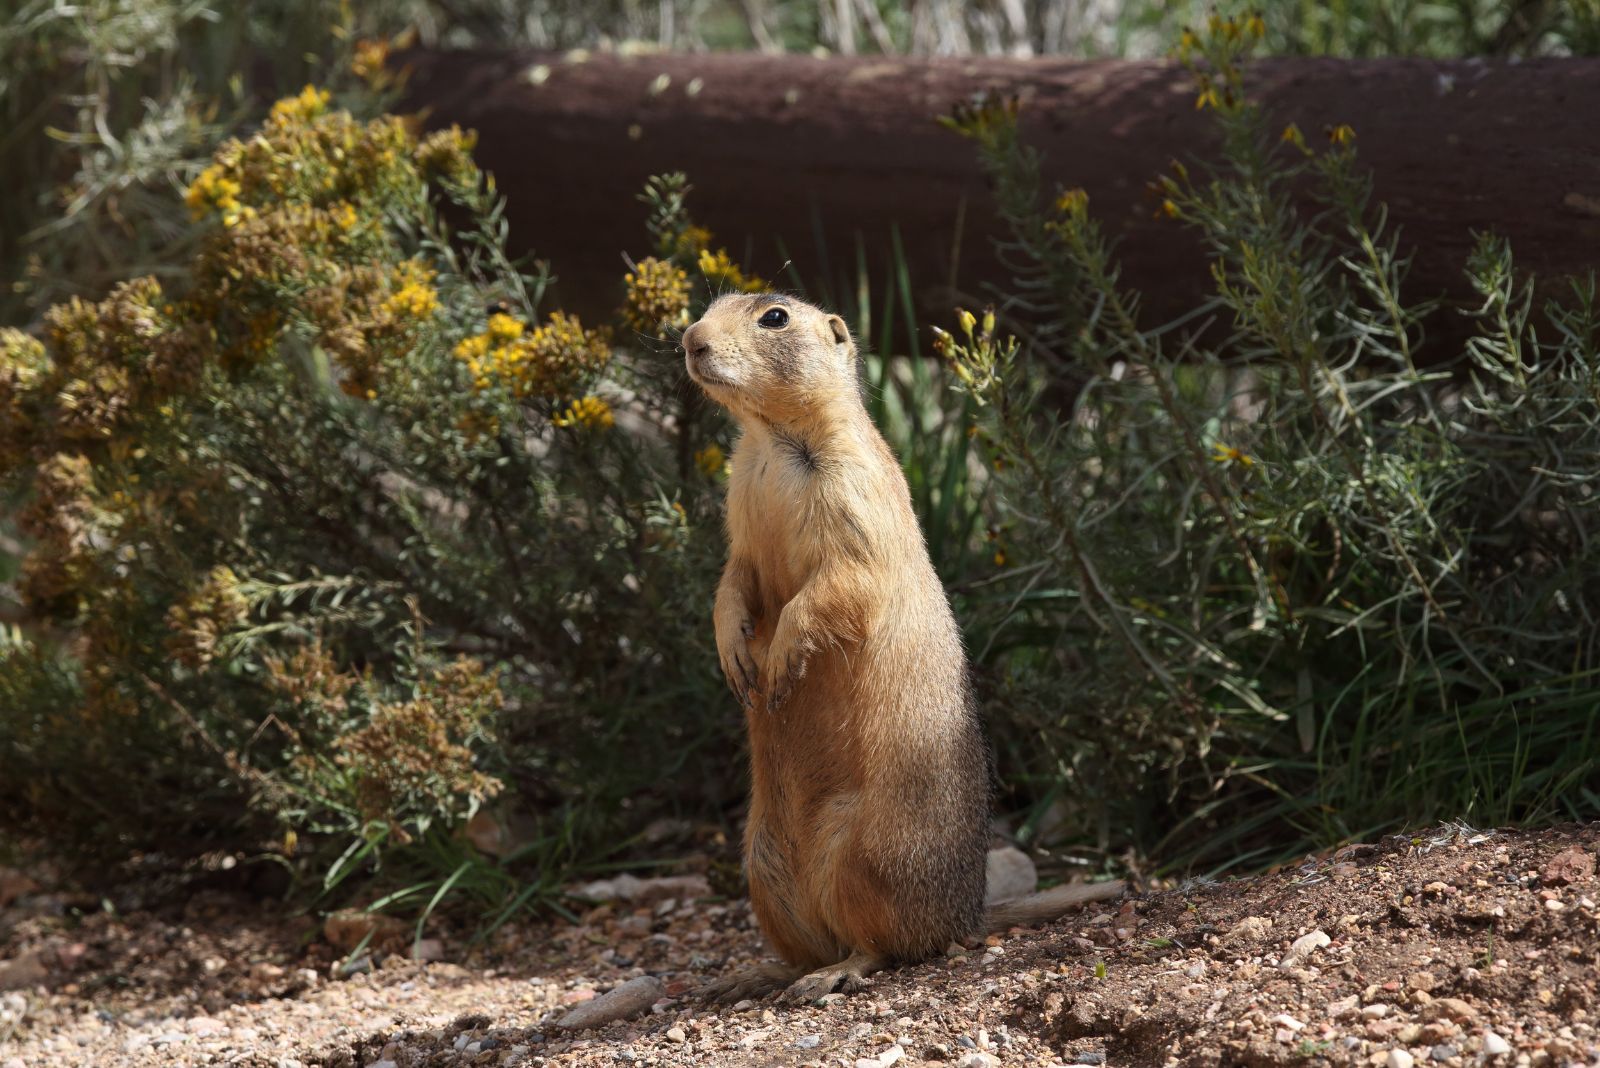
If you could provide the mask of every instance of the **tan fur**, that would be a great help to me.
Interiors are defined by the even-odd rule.
[[[758,294],[720,297],[682,337],[689,373],[740,425],[727,499],[729,558],[716,594],[714,621],[721,666],[746,710],[753,792],[744,849],[753,908],[773,948],[789,967],[745,972],[715,985],[713,995],[751,996],[792,980],[791,996],[809,998],[837,987],[853,990],[886,963],[921,959],[993,923],[1042,922],[1073,904],[1112,892],[1099,886],[1069,902],[1039,897],[1008,904],[991,919],[983,910],[989,798],[988,766],[958,629],[926,550],[902,472],[862,404],[854,345],[842,320],[792,298]],[[776,307],[789,317],[781,327],[761,326],[760,319]]]

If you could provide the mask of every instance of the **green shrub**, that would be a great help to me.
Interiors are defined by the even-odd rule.
[[[278,841],[311,866],[348,845],[435,840],[501,792],[589,847],[663,812],[712,810],[738,790],[730,744],[738,719],[716,670],[708,607],[722,553],[718,494],[726,443],[722,421],[696,402],[665,334],[680,329],[717,288],[755,285],[685,217],[682,180],[662,179],[648,189],[653,249],[619,288],[625,329],[593,328],[559,312],[538,313],[543,277],[507,260],[500,200],[471,161],[472,137],[452,128],[421,138],[398,117],[359,121],[310,88],[277,104],[258,132],[224,144],[186,192],[198,233],[183,270],[121,284],[97,304],[74,299],[49,311],[42,340],[13,330],[0,335],[0,493],[17,502],[27,551],[17,583],[29,624],[0,649],[0,787],[9,831],[47,826],[61,843],[169,848]]]
[[[993,518],[1007,567],[967,605],[1008,778],[1035,782],[1035,799],[1063,798],[1077,830],[1099,829],[1105,848],[1134,843],[1166,863],[1263,859],[1412,822],[1454,817],[1490,823],[1600,814],[1596,737],[1600,676],[1593,621],[1600,608],[1600,414],[1600,314],[1593,277],[1577,282],[1535,322],[1532,282],[1518,278],[1505,242],[1483,234],[1465,270],[1481,298],[1464,353],[1422,352],[1427,306],[1402,296],[1406,263],[1355,159],[1355,130],[1339,125],[1316,148],[1292,125],[1278,133],[1244,94],[1241,66],[1263,30],[1259,20],[1214,17],[1203,34],[1186,33],[1179,55],[1196,73],[1200,107],[1216,115],[1224,148],[1215,166],[1179,165],[1153,185],[1159,210],[1204,239],[1217,295],[1178,325],[1148,328],[1079,189],[1043,203],[1035,154],[1016,139],[1015,107],[993,102],[961,111],[951,124],[976,142],[1021,248],[1036,265],[1026,307],[1053,306],[1048,347],[1008,339],[994,314],[969,315],[939,340],[961,386],[982,405],[975,429],[993,468]],[[1046,389],[1062,380],[1079,384],[1068,404]]]

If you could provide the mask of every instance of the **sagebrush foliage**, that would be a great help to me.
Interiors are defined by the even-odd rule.
[[[982,405],[977,431],[994,466],[994,521],[1011,549],[1000,596],[978,619],[995,715],[1013,770],[1058,793],[1112,845],[1141,839],[1162,859],[1228,859],[1285,849],[1284,822],[1323,842],[1409,822],[1463,817],[1488,823],[1597,812],[1600,657],[1592,621],[1600,607],[1599,313],[1593,277],[1577,281],[1535,321],[1532,282],[1518,278],[1505,242],[1484,234],[1465,270],[1483,302],[1470,312],[1475,334],[1462,353],[1421,352],[1423,318],[1435,309],[1402,295],[1406,263],[1355,159],[1356,130],[1335,125],[1317,147],[1293,124],[1277,133],[1246,96],[1243,62],[1264,31],[1259,19],[1214,16],[1201,32],[1186,32],[1177,55],[1196,72],[1197,107],[1217,117],[1224,153],[1215,166],[1179,165],[1152,185],[1160,212],[1203,237],[1215,285],[1214,326],[1147,327],[1081,190],[1067,189],[1046,210],[1035,157],[1015,138],[1015,108],[991,103],[956,116],[1024,213],[1011,219],[1019,253],[1036,261],[1024,304],[1037,309],[1040,288],[1071,329],[1046,332],[1053,346],[1018,345],[987,315],[940,337],[958,380]],[[1062,380],[1081,384],[1067,407],[1045,391]]]
[[[400,843],[458,823],[505,789],[554,820],[582,811],[593,835],[687,805],[703,810],[736,788],[734,777],[696,766],[708,742],[723,773],[733,725],[711,647],[708,598],[721,556],[717,495],[721,467],[679,457],[721,453],[720,423],[686,402],[681,364],[659,333],[684,323],[733,269],[683,214],[683,182],[663,179],[648,194],[657,248],[621,289],[627,331],[537,311],[543,281],[506,258],[499,200],[471,160],[472,137],[452,128],[420,138],[402,118],[358,121],[311,88],[276,105],[257,133],[222,145],[185,196],[202,233],[181,273],[126,282],[97,304],[74,299],[50,311],[42,340],[11,330],[0,341],[0,493],[14,502],[27,550],[17,588],[28,624],[0,649],[0,787],[12,829],[47,829],[60,840],[164,847],[292,836],[301,859],[356,838]],[[702,255],[720,256],[716,281],[691,275]],[[469,224],[454,232],[440,218],[446,208]]]

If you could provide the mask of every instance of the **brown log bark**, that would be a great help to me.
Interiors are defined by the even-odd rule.
[[[1192,309],[1210,287],[1199,245],[1177,223],[1158,217],[1145,186],[1175,159],[1203,158],[1214,151],[1214,126],[1196,110],[1189,75],[1168,62],[777,57],[745,54],[560,57],[528,53],[418,52],[409,55],[408,105],[429,108],[429,125],[457,123],[480,131],[479,158],[508,197],[513,241],[554,264],[561,304],[594,316],[616,306],[624,256],[649,253],[637,192],[649,174],[682,169],[693,182],[692,210],[749,269],[786,284],[786,256],[805,281],[853,279],[857,239],[864,243],[880,286],[895,224],[902,236],[924,313],[946,322],[950,300],[1007,280],[988,238],[1000,231],[970,144],[934,123],[935,118],[978,91],[1021,94],[1026,137],[1044,152],[1047,181],[1087,189],[1092,208],[1119,243],[1126,283],[1143,291],[1147,326]],[[1600,257],[1600,60],[1475,61],[1275,59],[1253,65],[1247,83],[1277,123],[1297,122],[1311,139],[1331,125],[1349,122],[1405,245],[1417,251],[1406,294],[1470,301],[1461,273],[1475,230],[1491,229],[1511,238],[1520,265],[1547,280],[1592,269]],[[1448,309],[1433,317],[1432,336],[1453,333],[1461,319]]]

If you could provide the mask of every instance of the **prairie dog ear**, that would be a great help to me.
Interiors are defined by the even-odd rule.
[[[837,315],[829,315],[826,320],[835,343],[848,345],[850,341],[849,331],[843,319]]]

